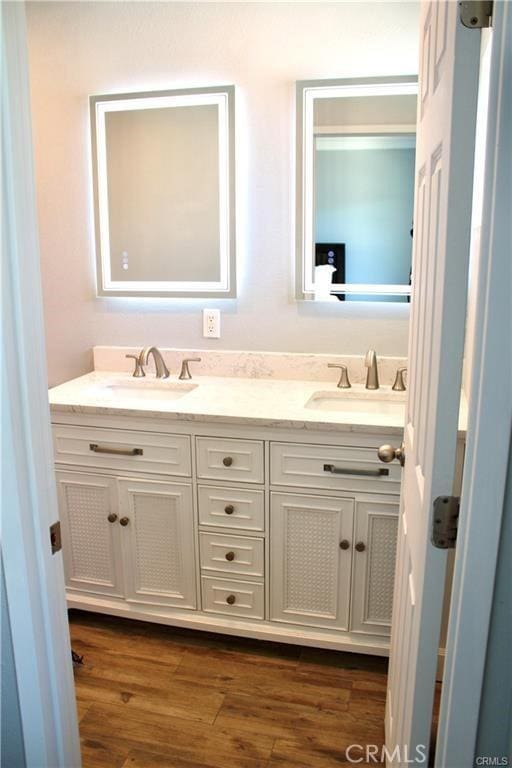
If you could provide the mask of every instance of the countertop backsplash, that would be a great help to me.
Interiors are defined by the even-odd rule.
[[[365,383],[367,370],[364,365],[364,354],[359,355],[291,353],[188,349],[167,348],[161,347],[161,351],[172,375],[178,375],[183,358],[201,357],[201,363],[191,363],[190,367],[193,376],[209,376],[235,378],[336,382],[339,377],[339,370],[327,368],[328,363],[343,364],[347,366],[351,384]],[[95,371],[132,371],[134,360],[124,357],[128,354],[138,354],[141,348],[97,346],[93,349]],[[407,360],[403,357],[379,357],[377,349],[377,355],[380,383],[389,385],[393,383],[397,368],[406,366]]]

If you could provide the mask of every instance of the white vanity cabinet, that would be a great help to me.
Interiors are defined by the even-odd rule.
[[[73,607],[212,631],[363,652],[386,654],[389,643],[401,466],[380,464],[376,451],[381,442],[393,441],[393,436],[330,430],[305,432],[291,429],[179,421],[151,418],[61,413],[53,427],[68,602]]]
[[[349,621],[351,574],[351,553],[354,519],[354,503],[352,499],[333,498],[300,494],[271,493],[271,517],[270,540],[271,605],[270,616],[272,620],[319,627],[331,627],[348,630]]]
[[[120,522],[119,531],[122,541],[125,599],[137,603],[159,604],[184,608],[196,608],[196,593],[195,537],[193,519],[192,490],[190,484],[180,484],[135,478],[127,479],[118,479]]]
[[[57,470],[56,477],[61,525],[66,583],[67,589],[83,591],[92,594],[122,596],[124,592],[122,570],[121,542],[116,524],[119,518],[116,480],[107,476]]]

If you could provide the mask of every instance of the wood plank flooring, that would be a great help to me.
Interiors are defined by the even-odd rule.
[[[228,637],[74,611],[69,613],[73,649],[83,657],[83,666],[75,666],[75,679],[84,768],[332,768],[346,762],[345,749],[352,744],[382,744],[387,668],[387,659]]]

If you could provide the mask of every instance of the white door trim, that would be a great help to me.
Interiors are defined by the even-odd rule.
[[[512,425],[512,400],[510,288],[512,284],[510,249],[512,126],[511,112],[512,94],[510,75],[512,64],[512,15],[509,3],[495,2],[494,9],[481,236],[478,275],[478,304],[476,311],[474,350],[471,369],[471,389],[465,465],[442,697],[436,759],[437,766],[473,766],[491,612]]]
[[[2,552],[26,765],[58,768],[80,768],[80,754],[61,553],[51,555],[48,526],[58,518],[50,427],[41,285],[31,144],[30,100],[25,32],[25,11],[23,3],[2,3],[2,22],[2,252],[2,507]]]

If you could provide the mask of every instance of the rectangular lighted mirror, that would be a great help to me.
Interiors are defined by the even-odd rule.
[[[330,301],[379,301],[406,302],[410,300],[414,190],[417,77],[396,77],[349,80],[306,81],[297,83],[297,216],[296,220],[297,272],[297,298]]]
[[[235,260],[234,86],[94,96],[90,99],[97,263],[97,287],[99,296],[209,297],[228,298],[236,295]]]

